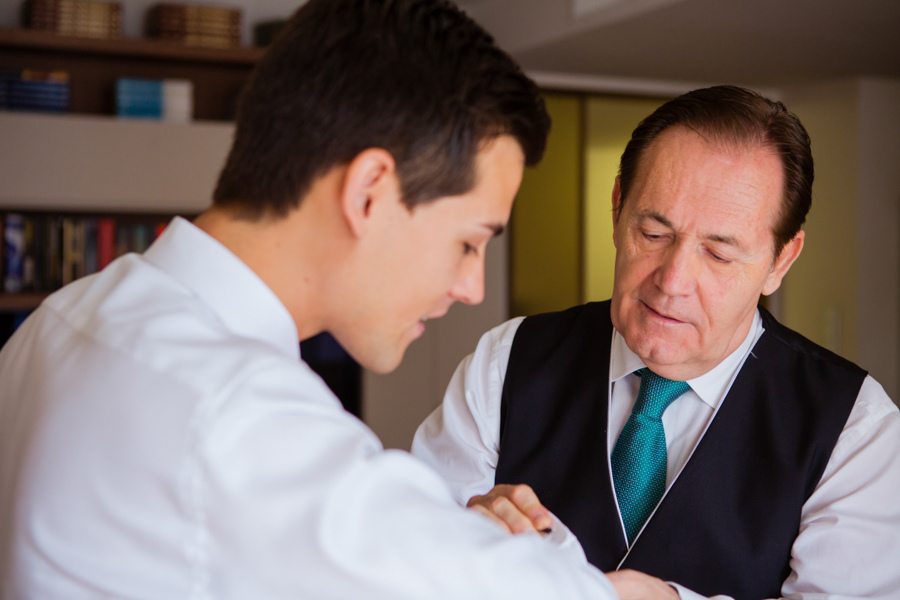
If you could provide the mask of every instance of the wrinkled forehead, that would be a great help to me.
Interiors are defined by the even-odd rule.
[[[676,193],[683,207],[685,201],[696,211],[719,211],[738,206],[748,220],[762,219],[774,242],[774,230],[779,220],[783,206],[784,184],[783,164],[776,151],[756,139],[740,139],[711,136],[681,126],[672,128],[659,136],[648,148],[640,163],[633,191],[638,193],[625,204],[643,204],[637,196],[645,190],[658,200]],[[716,204],[702,201],[715,198]],[[632,210],[639,210],[639,206],[632,206]]]
[[[744,136],[730,135],[725,132],[711,133],[680,125],[676,125],[662,132],[648,146],[641,155],[636,174],[635,187],[641,187],[648,177],[660,175],[658,171],[681,172],[695,168],[691,160],[696,154],[717,155],[729,161],[752,160],[770,160],[774,156],[777,166],[773,175],[778,176],[783,186],[783,162],[776,148],[761,135],[755,135],[749,132]]]

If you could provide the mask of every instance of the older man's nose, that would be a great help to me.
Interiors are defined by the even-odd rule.
[[[690,295],[696,290],[698,271],[701,267],[698,253],[683,243],[676,242],[664,253],[662,261],[655,273],[655,282],[658,288],[665,294],[669,296],[677,296]]]

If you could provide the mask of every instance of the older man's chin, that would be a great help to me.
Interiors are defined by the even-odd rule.
[[[642,359],[645,365],[659,375],[674,380],[685,380],[693,377],[697,368],[694,364],[695,354],[690,351],[689,345],[683,339],[675,340],[661,339],[657,336],[647,336],[642,339],[638,338],[632,341],[627,334],[622,334],[629,348]]]

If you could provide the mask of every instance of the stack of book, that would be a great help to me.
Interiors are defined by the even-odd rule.
[[[27,70],[12,72],[0,72],[0,109],[29,111],[52,112],[65,112],[69,110],[69,78],[67,73],[59,71],[51,72],[44,72]]]
[[[118,222],[112,217],[81,217],[40,214],[6,213],[3,217],[3,244],[4,250],[2,290],[7,293],[30,292],[50,292],[80,277],[97,272],[117,257],[128,252],[143,252],[165,227],[165,222]]]
[[[217,48],[235,48],[241,46],[241,31],[242,9],[169,3],[161,3],[150,8],[147,13],[146,22],[146,33],[151,37],[173,41],[187,45]]]
[[[189,122],[193,115],[193,86],[189,80],[172,80],[119,78],[116,85],[116,110],[118,116],[124,117],[158,119],[175,122]]]
[[[122,29],[122,7],[120,2],[102,2],[94,0],[26,0],[22,7],[22,17],[23,25],[28,28],[50,31],[63,35],[108,39],[121,37]]]

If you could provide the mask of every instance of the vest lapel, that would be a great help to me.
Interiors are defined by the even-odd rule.
[[[703,441],[711,427],[716,423],[718,414],[722,407],[728,401],[728,397],[732,394],[730,388],[725,397],[716,407],[713,414],[699,438],[696,445],[692,450],[688,458],[676,474],[672,482],[665,491],[657,506],[648,518],[643,527],[628,550],[619,563],[616,570],[620,570],[637,544],[641,542],[643,532],[649,527],[653,519],[673,489],[675,489],[682,474],[689,466],[694,456],[703,443]],[[745,365],[741,363],[738,378],[743,371]],[[733,387],[740,382],[736,377]],[[610,384],[610,405],[611,403],[611,393],[612,387]],[[761,342],[762,336],[757,342]],[[682,486],[678,486],[678,490]]]

